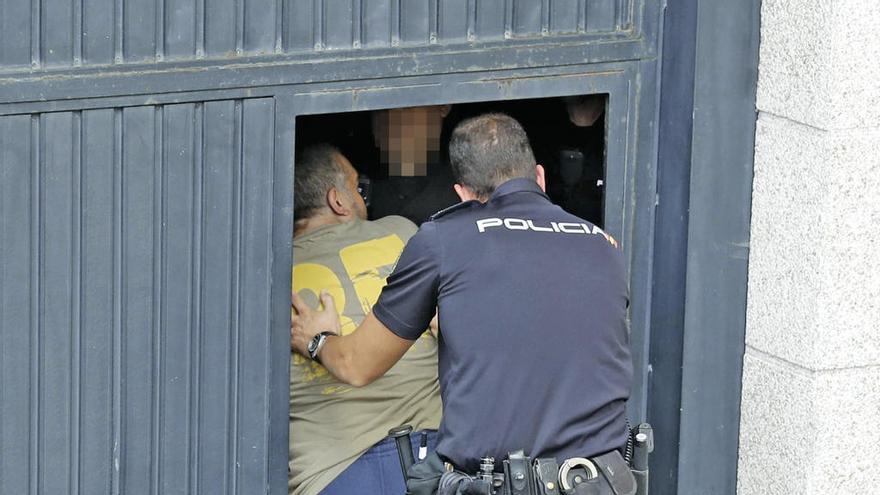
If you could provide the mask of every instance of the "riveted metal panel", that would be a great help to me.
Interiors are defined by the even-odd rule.
[[[544,26],[544,12],[549,13],[549,1],[519,0],[512,1],[513,29],[513,33],[518,36],[531,36],[540,35],[543,27],[546,33],[548,26]]]
[[[190,449],[191,441],[197,437],[198,430],[191,428],[192,400],[193,389],[198,386],[194,363],[200,354],[192,344],[199,334],[199,285],[197,269],[199,252],[195,245],[201,235],[199,217],[201,213],[200,193],[197,181],[201,176],[201,151],[196,139],[201,137],[201,132],[196,133],[196,119],[201,125],[201,105],[197,111],[194,104],[165,106],[162,113],[163,149],[163,204],[162,221],[164,228],[162,243],[163,259],[159,294],[162,310],[158,337],[160,341],[159,375],[161,388],[159,422],[160,491],[164,494],[184,494],[189,492],[189,475],[194,454]]]
[[[122,61],[128,62],[151,61],[162,58],[162,49],[164,44],[160,41],[164,36],[164,25],[163,18],[164,14],[163,3],[153,1],[133,0],[117,1],[115,14],[121,22],[121,26],[117,35],[121,37],[122,43]]]
[[[32,19],[33,7],[30,2],[20,1],[2,1],[0,5],[0,67],[9,69],[31,67],[31,34],[34,24]]]
[[[79,307],[80,287],[78,277],[79,249],[79,219],[74,206],[80,200],[79,187],[79,128],[78,115],[72,113],[44,114],[40,127],[41,167],[44,171],[40,194],[42,201],[40,236],[40,304],[42,309],[38,326],[39,338],[38,353],[40,385],[38,420],[39,471],[37,480],[42,490],[49,492],[62,492],[66,490],[78,454],[74,427],[77,423],[75,375],[78,371],[79,321]]]
[[[39,169],[35,163],[38,157],[33,138],[34,121],[30,116],[0,117],[0,253],[0,355],[0,453],[0,492],[28,494],[34,477],[30,475],[36,467],[33,457],[37,450],[33,444],[32,427],[33,392],[39,388],[32,373],[34,341],[37,337],[34,319],[38,312],[33,268],[39,253],[35,251],[34,232],[39,205],[32,194]]]
[[[80,382],[80,457],[78,478],[81,493],[109,493],[112,481],[114,426],[112,411],[114,407],[114,343],[118,339],[114,322],[115,280],[114,225],[117,214],[113,210],[116,180],[114,134],[116,112],[110,109],[81,112],[81,182],[80,189],[81,241],[80,280],[81,284],[80,367],[78,378]]]
[[[238,19],[243,38],[241,44],[244,52],[261,54],[275,51],[277,30],[276,23],[277,7],[281,4],[275,0],[238,0],[241,17]]]
[[[302,54],[332,50],[360,50],[408,46],[455,45],[517,38],[566,37],[577,34],[622,33],[631,27],[632,13],[643,0],[208,0],[34,0],[27,2],[8,0],[0,3],[0,70],[43,69],[101,65],[164,62],[210,58],[222,60],[237,56]]]
[[[468,25],[468,38],[472,41],[477,39],[484,40],[499,40],[511,35],[512,13],[509,9],[513,7],[513,3],[502,0],[472,0],[473,10],[469,12]]]
[[[468,21],[470,12],[468,0],[449,0],[439,2],[438,11],[438,37],[448,43],[461,43],[468,39],[469,28]]]
[[[116,0],[83,0],[81,4],[82,20],[82,33],[81,42],[82,50],[81,57],[83,65],[104,65],[113,63],[117,56],[116,47],[116,28],[115,18]]]
[[[196,54],[196,34],[197,4],[192,0],[165,0],[164,5],[164,30],[165,38],[163,51],[166,59],[191,58]]]
[[[0,235],[0,331],[0,411],[0,492],[5,493],[265,493],[268,477],[269,303],[272,266],[274,101],[267,99],[53,113],[0,118]]]
[[[426,45],[430,43],[431,37],[431,33],[435,32],[437,5],[434,0],[400,0],[400,38],[402,43],[416,45]]]
[[[237,8],[238,2],[234,0],[201,0],[204,7],[204,34],[196,39],[203,39],[203,50],[206,57],[227,57],[236,53],[241,47],[238,43],[238,33],[236,20],[239,14]]]
[[[351,0],[325,0],[319,3],[319,9],[314,13],[313,26],[313,32],[319,34],[318,49],[351,49],[354,43],[353,28],[360,22],[355,17]]]
[[[241,207],[241,132],[242,128],[241,103],[231,101],[205,102],[203,121],[211,124],[204,127],[203,137],[201,255],[201,324],[198,345],[202,349],[198,369],[199,382],[197,399],[199,424],[213,427],[225,432],[234,432],[237,390],[234,379],[237,368],[238,310],[231,302],[241,296],[238,287],[239,270],[237,260],[240,247],[238,242]],[[192,474],[201,493],[232,493],[228,488],[234,479],[233,434],[219,435],[202,427],[196,440],[198,457],[197,471]]]
[[[236,447],[235,452],[238,477],[236,488],[246,494],[249,487],[266,487],[268,476],[267,424],[269,415],[270,317],[272,313],[270,306],[272,271],[270,264],[272,249],[272,202],[274,122],[273,103],[271,99],[258,100],[245,100],[242,104],[241,176],[240,180],[241,196],[237,260],[239,273],[236,288],[239,294],[237,318],[241,329],[236,347],[239,371],[237,382]]]
[[[80,1],[51,0],[40,2],[40,32],[41,36],[40,51],[40,61],[45,66],[68,66],[76,64],[81,57],[81,31],[82,5]]]
[[[158,452],[156,446],[158,395],[158,367],[154,361],[157,354],[160,308],[158,298],[159,269],[162,256],[161,245],[161,173],[161,108],[137,107],[122,111],[121,217],[122,235],[121,269],[122,273],[121,300],[121,395],[120,399],[122,432],[121,436],[120,481],[121,491],[156,489],[158,471],[155,456]]]
[[[587,31],[594,32],[609,32],[618,29],[617,19],[622,7],[621,2],[614,0],[588,0],[586,3],[586,16],[585,27]]]
[[[583,22],[580,20],[584,18],[583,10],[584,12],[585,2],[577,0],[557,0],[550,2],[549,25],[550,32],[567,33],[573,33],[583,28]]]

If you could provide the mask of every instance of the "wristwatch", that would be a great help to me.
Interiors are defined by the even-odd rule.
[[[332,335],[336,335],[332,332],[324,331],[315,335],[309,342],[307,348],[308,353],[310,358],[320,364],[321,362],[318,356],[318,354],[326,341],[326,337]]]

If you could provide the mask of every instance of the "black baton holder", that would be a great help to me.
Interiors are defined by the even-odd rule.
[[[410,425],[403,425],[392,429],[388,432],[388,436],[394,438],[398,452],[404,483],[408,481],[408,473],[410,468],[415,462],[413,454],[410,436],[413,429]]]
[[[636,495],[647,495],[649,488],[649,454],[653,451],[654,447],[653,429],[649,423],[642,423],[633,430],[633,443],[634,447],[631,471],[637,482]]]

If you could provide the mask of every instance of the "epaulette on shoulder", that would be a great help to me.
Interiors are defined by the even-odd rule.
[[[461,202],[441,210],[435,213],[429,217],[429,221],[432,221],[450,214],[457,211],[463,210],[472,206],[476,204],[480,204],[479,201],[471,200],[472,201]]]

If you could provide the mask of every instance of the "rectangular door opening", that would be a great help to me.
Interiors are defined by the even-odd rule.
[[[553,202],[596,225],[604,228],[604,212],[606,165],[606,120],[607,94],[485,102],[299,116],[296,120],[296,141],[298,149],[317,143],[328,143],[338,147],[358,171],[370,189],[369,220],[399,214],[419,225],[434,213],[459,202],[452,188],[454,179],[448,160],[448,143],[451,132],[458,123],[467,118],[489,112],[503,112],[517,119],[526,130],[537,162],[545,168],[547,176],[547,192]]]

